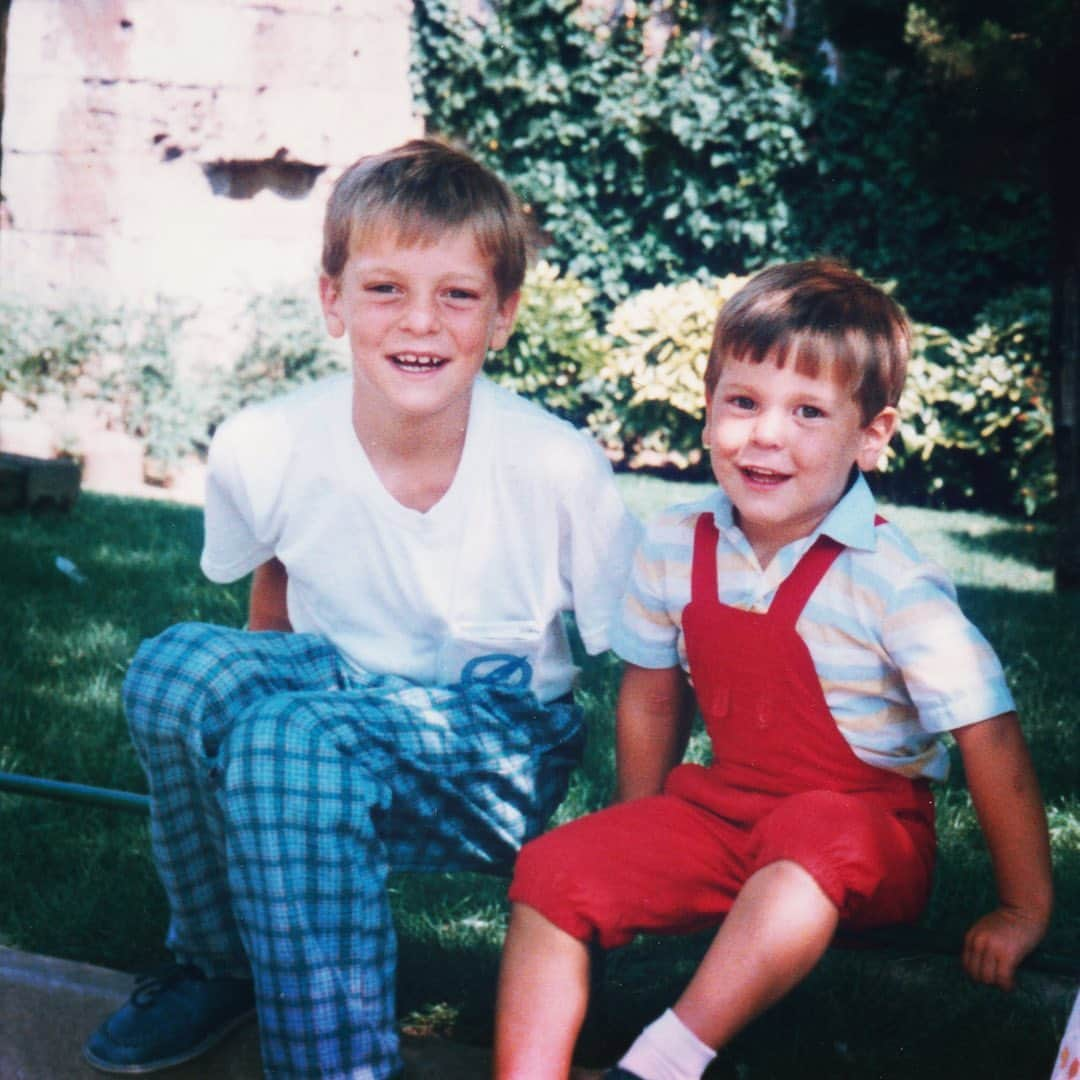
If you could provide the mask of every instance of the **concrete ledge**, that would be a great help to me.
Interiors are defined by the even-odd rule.
[[[89,1080],[103,1076],[82,1062],[82,1047],[89,1033],[107,1014],[124,1003],[132,988],[131,976],[95,966],[51,958],[0,947],[0,1076],[5,1080]],[[483,1080],[490,1075],[491,1060],[489,1051],[437,1039],[404,1036],[403,1047],[408,1080]],[[195,1062],[163,1073],[171,1080],[257,1080],[262,1074],[256,1024],[250,1023]]]
[[[87,1080],[103,1076],[82,1061],[82,1048],[86,1038],[102,1019],[126,1000],[133,985],[129,975],[98,967],[0,948],[0,1075],[7,1080]],[[250,1023],[221,1045],[189,1065],[174,1069],[165,1074],[172,1080],[257,1080],[262,1074],[256,1025]]]

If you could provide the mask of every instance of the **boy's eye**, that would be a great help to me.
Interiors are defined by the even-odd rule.
[[[754,400],[748,396],[744,395],[732,395],[728,400],[733,407],[740,410],[752,410],[755,406]]]
[[[797,412],[800,417],[804,419],[817,419],[825,416],[824,411],[817,406],[805,404],[798,407]]]
[[[464,288],[453,287],[446,290],[447,297],[452,300],[463,301],[468,301],[476,299],[478,295],[475,290]]]
[[[397,287],[393,284],[389,282],[372,282],[364,286],[366,292],[384,295],[391,295],[397,291]]]

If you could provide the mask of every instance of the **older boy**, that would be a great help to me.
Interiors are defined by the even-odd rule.
[[[148,1072],[189,1060],[256,1009],[267,1076],[385,1078],[401,1071],[394,1017],[395,944],[384,882],[389,869],[481,869],[510,864],[521,842],[538,833],[562,796],[583,742],[582,720],[570,697],[574,672],[562,616],[572,610],[587,650],[602,651],[637,537],[601,452],[573,428],[480,378],[486,351],[504,346],[511,331],[526,263],[527,222],[504,183],[463,153],[434,140],[420,140],[356,163],[337,181],[327,208],[320,293],[328,331],[349,341],[353,372],[243,412],[219,429],[211,448],[202,568],[215,581],[232,581],[254,570],[248,631],[185,623],[142,645],[125,683],[125,704],[136,746],[150,782],[154,854],[172,911],[167,943],[179,963],[147,982],[90,1037],[85,1057],[105,1072]]]
[[[893,526],[879,520],[861,470],[873,468],[895,430],[908,353],[908,323],[888,296],[839,264],[816,261],[767,269],[724,305],[717,322],[706,373],[706,439],[719,489],[702,501],[670,509],[651,525],[636,562],[613,645],[627,663],[618,704],[619,804],[543,836],[522,851],[510,895],[515,902],[500,981],[495,1074],[502,1079],[565,1077],[587,997],[587,942],[616,947],[640,932],[688,932],[723,923],[701,965],[676,1005],[645,1030],[608,1077],[614,1080],[697,1080],[721,1045],[810,972],[840,926],[863,927],[916,919],[929,894],[935,843],[930,780],[944,777],[947,761],[940,735],[949,730],[959,744],[972,797],[992,856],[1001,904],[968,933],[963,962],[974,979],[1009,987],[1017,965],[1044,934],[1051,903],[1048,835],[1038,787],[1000,667],[990,647],[959,612],[952,587]],[[687,672],[713,744],[712,766],[678,765],[687,741]]]

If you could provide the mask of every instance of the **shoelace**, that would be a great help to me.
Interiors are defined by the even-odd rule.
[[[189,979],[205,980],[204,974],[196,966],[171,963],[149,972],[136,975],[135,986],[130,999],[134,1007],[149,1007],[161,993],[180,983]]]

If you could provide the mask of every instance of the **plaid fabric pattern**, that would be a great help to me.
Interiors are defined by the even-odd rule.
[[[318,635],[243,632],[203,624],[180,624],[140,646],[125,683],[124,699],[133,739],[150,783],[152,848],[173,913],[166,942],[180,961],[195,963],[212,975],[254,975],[264,1066],[269,1077],[385,1078],[400,1070],[394,1011],[396,945],[384,883],[390,869],[440,870],[508,868],[522,842],[539,833],[562,797],[585,740],[579,711],[567,703],[541,706],[529,689],[529,664],[514,657],[492,656],[471,663],[453,687],[422,687],[396,676],[359,675],[347,669],[332,646]]]

